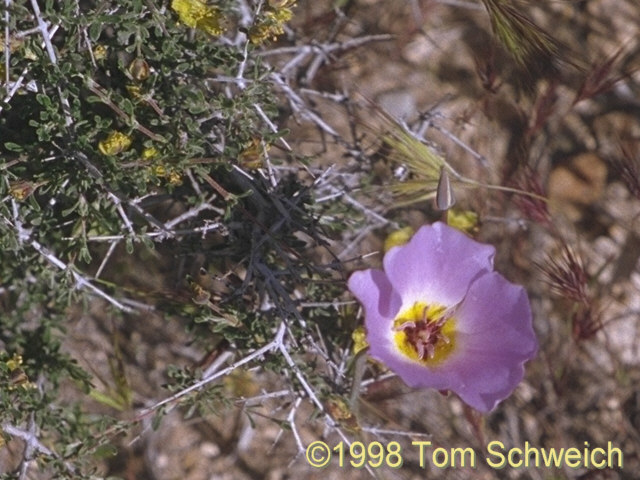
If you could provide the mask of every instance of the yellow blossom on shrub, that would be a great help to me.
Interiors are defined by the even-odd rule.
[[[447,212],[447,224],[450,226],[468,234],[472,234],[476,232],[478,228],[478,216],[475,212],[468,210],[449,209]]]
[[[173,185],[174,186],[178,186],[182,184],[182,175],[178,172],[175,170],[173,170],[169,173],[168,178],[169,184]]]
[[[356,354],[365,349],[369,346],[366,337],[366,333],[364,327],[360,326],[353,331],[351,336],[353,343],[353,353]]]
[[[291,20],[293,16],[293,11],[289,8],[274,8],[266,11],[265,16],[270,19],[279,24],[283,24]]]
[[[413,235],[414,231],[411,227],[405,227],[389,234],[386,238],[384,242],[384,251],[386,252],[393,247],[403,245],[407,243]]]
[[[18,354],[14,354],[11,358],[5,361],[10,373],[8,389],[10,391],[14,390],[19,387],[26,389],[31,388],[35,388],[35,384],[29,380],[28,376],[21,367],[23,360],[22,356]]]
[[[271,37],[270,27],[261,23],[260,25],[255,25],[250,28],[248,32],[249,39],[252,44],[259,44],[263,42]]]
[[[268,144],[264,145],[260,138],[255,137],[251,141],[241,152],[238,157],[238,163],[241,167],[253,170],[259,168],[263,165],[264,154],[269,148]]]
[[[223,19],[222,13],[217,7],[208,5],[204,2],[200,0],[172,0],[171,7],[178,15],[180,21],[189,27],[202,30],[212,35],[220,35],[224,30],[222,25]]]
[[[32,183],[27,181],[16,181],[14,182],[10,182],[9,191],[10,194],[15,200],[22,201],[28,197],[32,193],[34,189]]]
[[[167,170],[165,166],[161,165],[157,165],[153,167],[152,166],[151,170],[153,174],[157,177],[162,178],[166,176],[167,174]]]
[[[120,153],[129,149],[132,143],[132,139],[127,135],[123,133],[116,131],[112,131],[109,135],[105,140],[99,142],[98,148],[101,153],[105,155],[115,155]]]
[[[130,96],[136,100],[141,98],[142,96],[142,89],[139,85],[127,84],[125,87]]]
[[[154,147],[148,147],[143,150],[141,156],[143,160],[149,160],[153,158],[158,155],[158,150]]]
[[[106,46],[102,45],[97,45],[93,50],[93,55],[95,59],[99,61],[103,60],[107,57],[108,49]]]
[[[275,40],[277,36],[284,34],[284,24],[288,22],[293,16],[293,12],[289,7],[296,5],[294,0],[275,0],[269,2],[264,15],[264,19],[249,29],[249,38],[252,44],[259,44],[269,39]]]
[[[9,371],[13,371],[17,369],[22,365],[23,361],[23,360],[22,356],[18,354],[14,354],[11,359],[7,360],[6,362],[7,368],[8,366]]]
[[[276,9],[283,8],[292,7],[296,5],[297,0],[268,0],[268,3],[269,7]]]
[[[14,199],[18,201],[22,201],[29,197],[39,187],[47,183],[47,181],[44,181],[36,183],[30,181],[24,180],[19,180],[15,181],[9,181],[9,193]]]

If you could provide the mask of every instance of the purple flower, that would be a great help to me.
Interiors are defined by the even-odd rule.
[[[412,387],[427,387],[455,392],[469,405],[480,411],[490,411],[513,391],[524,376],[524,363],[536,355],[538,344],[532,325],[532,316],[525,288],[513,284],[493,270],[494,247],[476,242],[457,230],[439,222],[421,228],[406,245],[392,248],[384,257],[382,270],[372,269],[356,272],[349,278],[349,288],[363,306],[370,355],[385,364]]]

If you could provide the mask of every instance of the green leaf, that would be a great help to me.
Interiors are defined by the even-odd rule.
[[[52,102],[50,98],[50,97],[44,94],[37,94],[36,97],[36,101],[49,110],[52,106]]]
[[[110,444],[105,444],[97,447],[94,452],[95,458],[104,459],[117,456],[118,451],[116,447]]]
[[[111,407],[119,411],[123,410],[125,406],[122,401],[122,399],[97,391],[99,390],[92,389],[89,394],[90,397],[104,405]]]
[[[102,23],[98,22],[96,22],[91,24],[89,28],[89,35],[91,39],[93,42],[97,42],[101,34],[102,30]]]
[[[23,147],[20,145],[13,142],[5,142],[4,145],[7,150],[15,152],[19,152],[18,153],[23,151]]]

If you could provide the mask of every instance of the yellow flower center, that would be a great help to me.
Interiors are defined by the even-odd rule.
[[[409,358],[424,365],[434,366],[440,363],[450,355],[455,350],[455,320],[445,306],[435,304],[429,305],[423,302],[416,302],[413,306],[401,312],[395,319],[393,324],[394,336],[394,341],[399,351]]]

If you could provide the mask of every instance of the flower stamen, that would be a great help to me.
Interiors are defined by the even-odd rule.
[[[417,301],[413,306],[399,315],[394,322],[395,342],[399,350],[408,357],[425,364],[438,363],[449,355],[454,347],[455,328],[454,327],[453,310],[437,305],[429,305]]]

